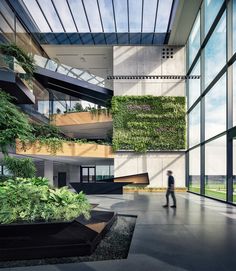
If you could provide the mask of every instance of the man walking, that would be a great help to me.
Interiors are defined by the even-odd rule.
[[[169,207],[169,199],[169,195],[171,195],[173,200],[173,204],[174,205],[170,206],[172,208],[176,208],[176,199],[174,189],[174,183],[175,181],[173,176],[171,175],[173,174],[171,170],[169,170],[167,171],[168,181],[168,187],[166,193],[166,205],[163,205],[164,209],[165,208]]]

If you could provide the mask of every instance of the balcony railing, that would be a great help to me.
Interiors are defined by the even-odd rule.
[[[3,70],[11,71],[17,74],[19,77],[25,84],[31,92],[33,92],[32,87],[32,79],[29,79],[28,75],[27,77],[27,74],[23,68],[19,63],[15,57],[7,55],[0,54],[0,69]]]
[[[109,89],[110,82],[106,82],[108,80],[81,69],[75,68],[74,68],[64,64],[62,64],[55,60],[46,58],[35,54],[34,58],[37,66],[68,76],[74,78],[96,85],[103,87],[108,87]]]

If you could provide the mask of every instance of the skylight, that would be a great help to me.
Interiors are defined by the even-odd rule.
[[[143,33],[144,40],[154,41],[158,39],[156,34],[159,33],[165,34],[170,32],[170,23],[174,2],[174,0],[21,0],[26,11],[34,22],[38,29],[38,33],[45,34],[55,33],[56,38],[50,37],[51,40],[58,41],[58,34],[64,33],[71,35],[72,33],[77,34],[86,34],[86,39],[91,36],[94,43],[98,40],[102,43],[109,43],[109,39],[119,43],[119,39],[126,43],[136,39],[141,41]],[[104,39],[98,35],[93,35],[95,34],[104,33]],[[147,38],[147,33],[153,35]],[[124,34],[132,34],[129,37]],[[135,33],[142,34],[134,36]],[[117,36],[111,35],[115,33]]]

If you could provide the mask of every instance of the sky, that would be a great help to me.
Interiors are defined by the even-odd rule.
[[[139,32],[150,32],[165,33],[167,30],[170,13],[171,12],[172,0],[159,0],[159,4],[157,6],[158,0],[113,0],[114,6],[114,11],[113,9],[112,0],[60,0],[38,0],[39,6],[35,0],[22,0],[35,22],[41,32],[67,32],[90,32],[90,30],[95,33],[104,31],[107,32],[115,32],[114,14],[115,15],[117,32],[128,32],[128,18],[129,16],[130,28],[130,32],[134,33]],[[88,25],[86,15],[84,11],[86,11],[90,26]],[[129,13],[128,10],[127,1],[129,4]],[[100,12],[102,20],[102,25],[100,19]],[[73,16],[75,21],[76,25],[73,23]],[[46,16],[45,20],[42,10]],[[71,17],[70,8],[73,15]],[[99,10],[97,2],[99,4],[100,10]],[[143,16],[143,24],[141,23]],[[57,15],[58,11],[59,18]],[[54,4],[56,8],[55,11]]]

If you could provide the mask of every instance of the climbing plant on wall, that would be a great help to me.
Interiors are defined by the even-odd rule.
[[[175,97],[161,96],[157,97],[153,96],[115,96],[112,100],[112,109],[114,134],[113,135],[113,148],[115,151],[120,150],[133,150],[139,152],[145,152],[149,150],[179,150],[185,148],[186,140],[185,97]]]

